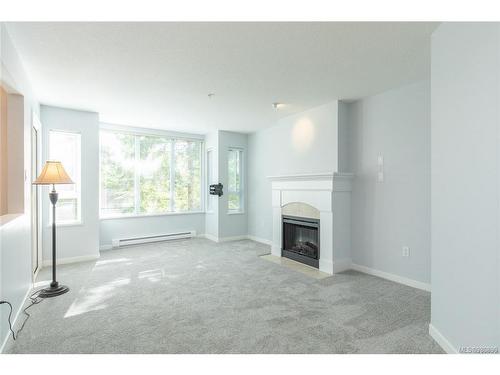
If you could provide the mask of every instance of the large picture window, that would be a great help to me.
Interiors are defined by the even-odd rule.
[[[235,148],[228,149],[228,213],[238,213],[243,212],[243,177],[243,150]]]
[[[135,134],[111,130],[100,130],[100,166],[101,174],[100,207],[101,217],[157,214],[177,212],[196,212],[202,210],[201,193],[201,166],[202,144],[201,140],[176,139],[164,136]]]
[[[81,135],[77,133],[63,131],[49,130],[49,160],[53,160],[60,161],[68,174],[75,184],[62,185],[58,185],[57,189],[59,196],[57,203],[57,209],[56,222],[59,224],[66,224],[79,223],[81,220]]]

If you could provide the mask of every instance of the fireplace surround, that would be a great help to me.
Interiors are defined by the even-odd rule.
[[[272,193],[273,223],[272,255],[280,257],[285,256],[291,258],[300,254],[301,250],[289,252],[283,240],[284,234],[283,217],[292,216],[301,220],[318,221],[318,253],[317,266],[313,264],[313,267],[318,267],[320,271],[331,274],[349,269],[351,265],[351,206],[352,174],[336,173],[322,173],[320,174],[311,174],[272,176],[268,177],[271,182]],[[307,252],[312,250],[302,245],[302,252]]]

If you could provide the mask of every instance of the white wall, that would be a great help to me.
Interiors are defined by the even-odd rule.
[[[113,239],[127,238],[139,236],[143,236],[165,234],[183,231],[194,230],[199,234],[204,234],[205,222],[205,214],[201,213],[193,213],[191,214],[178,214],[156,215],[145,217],[134,217],[107,219],[100,219],[100,244],[101,248],[109,248],[112,244]]]
[[[430,283],[430,88],[428,80],[389,91],[349,104],[345,118],[349,124],[350,139],[349,150],[350,167],[355,175],[352,196],[352,257],[353,263],[425,283]],[[384,155],[384,182],[377,182],[377,155]],[[410,247],[410,257],[402,257],[402,246]]]
[[[464,346],[491,346],[500,347],[500,317],[499,204],[500,194],[499,149],[500,59],[500,27],[498,23],[444,23],[432,35],[432,67],[431,71],[432,113],[432,310],[431,322],[435,336],[452,351]]]
[[[15,317],[19,313],[25,296],[32,285],[31,266],[32,268],[31,253],[30,205],[31,197],[31,150],[30,146],[31,140],[31,130],[32,112],[38,113],[39,105],[33,93],[21,61],[13,44],[6,30],[5,25],[0,24],[0,60],[1,82],[13,92],[20,94],[24,97],[24,117],[23,121],[24,147],[24,170],[20,173],[27,173],[22,190],[24,190],[24,212],[9,218],[3,218],[0,222],[0,299],[8,300],[13,304]],[[0,309],[0,348],[9,334],[7,322],[8,310],[5,304]]]
[[[80,111],[41,105],[41,121],[43,125],[42,139],[43,147],[42,157],[44,161],[48,158],[49,130],[63,130],[81,133],[81,211],[82,224],[73,225],[58,225],[57,230],[57,259],[80,258],[97,258],[99,254],[99,226],[98,215],[99,203],[98,199],[99,195],[99,114],[92,112]],[[42,208],[43,248],[43,257],[45,265],[52,260],[51,248],[52,236],[49,218],[50,202],[48,196],[51,187],[45,186],[41,190]]]
[[[282,119],[274,126],[249,135],[248,140],[248,190],[248,234],[265,240],[272,241],[272,219],[271,184],[267,176],[279,175],[333,172],[338,171],[338,151],[337,147],[338,127],[338,102],[336,101]]]

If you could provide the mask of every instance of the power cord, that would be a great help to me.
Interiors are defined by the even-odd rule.
[[[42,290],[39,290],[30,295],[31,303],[23,309],[23,313],[27,316],[26,317],[21,326],[17,331],[17,334],[14,330],[12,325],[11,318],[13,310],[12,304],[8,301],[4,300],[0,301],[0,305],[3,304],[7,304],[10,308],[8,319],[9,329],[11,332],[13,340],[17,340],[20,332],[21,332],[31,315],[26,311],[34,305],[38,304],[44,300],[38,296]]]

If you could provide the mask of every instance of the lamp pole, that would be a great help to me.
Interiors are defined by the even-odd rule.
[[[56,281],[56,204],[58,200],[58,194],[55,189],[55,185],[52,183],[52,190],[49,194],[50,201],[52,204],[52,282],[50,283],[50,287],[41,290],[39,297],[44,298],[48,298],[57,296],[65,293],[69,291],[69,289],[67,286],[61,285]]]
[[[53,183],[52,187],[52,191],[49,193],[49,197],[52,204],[52,261],[53,266],[52,269],[52,281],[50,285],[51,288],[58,288],[58,283],[56,280],[56,266],[55,268],[56,260],[56,205],[58,198],[58,194],[55,189],[55,185]]]

